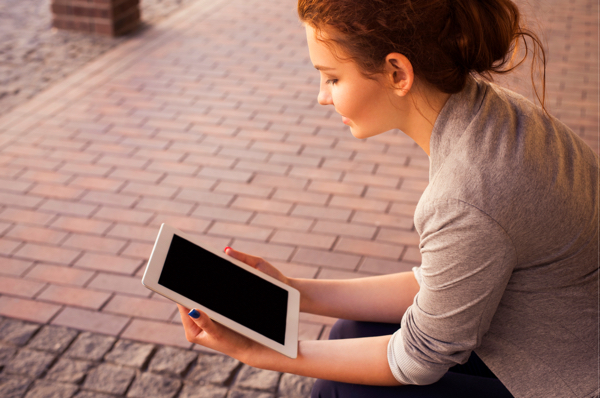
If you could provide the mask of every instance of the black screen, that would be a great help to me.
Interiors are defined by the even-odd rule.
[[[284,345],[288,296],[287,291],[249,272],[179,236],[174,235],[158,283],[258,333]]]

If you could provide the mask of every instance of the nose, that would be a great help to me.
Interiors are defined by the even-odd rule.
[[[332,105],[333,103],[330,91],[329,92],[329,87],[325,84],[321,84],[320,89],[318,96],[318,103],[321,105]]]

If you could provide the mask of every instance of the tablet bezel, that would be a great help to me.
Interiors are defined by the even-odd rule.
[[[298,340],[299,314],[300,294],[298,290],[244,263],[225,254],[222,250],[218,250],[202,241],[201,237],[192,236],[166,224],[162,224],[142,279],[142,284],[149,289],[188,308],[197,308],[208,314],[211,319],[249,338],[291,358],[297,358]],[[267,337],[216,312],[158,283],[174,234],[185,239],[259,277],[287,291],[288,297],[284,345]]]

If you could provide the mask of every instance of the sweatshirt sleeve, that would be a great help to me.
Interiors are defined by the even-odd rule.
[[[513,244],[501,226],[488,216],[476,208],[459,200],[450,199],[437,201],[424,205],[415,223],[421,236],[420,247],[422,262],[420,269],[420,290],[402,320],[401,327],[392,337],[388,346],[388,361],[393,374],[400,383],[422,385],[436,383],[453,365],[465,363],[474,349],[480,345],[482,337],[488,330],[517,260]]]

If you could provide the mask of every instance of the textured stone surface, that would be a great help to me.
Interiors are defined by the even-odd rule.
[[[259,369],[245,365],[244,364],[238,375],[236,382],[236,387],[251,389],[262,390],[272,392],[276,392],[281,373],[272,371]]]
[[[5,398],[21,398],[30,384],[32,383],[32,379],[20,376],[16,376],[0,375],[0,397]]]
[[[168,347],[164,346],[157,350],[150,363],[148,369],[149,371],[157,373],[164,373],[178,375],[180,376],[184,374],[192,362],[197,358],[198,354],[195,352],[172,347]]]
[[[94,334],[89,332],[85,332],[80,334],[69,348],[65,354],[67,357],[95,361],[100,360],[113,345],[116,339],[113,337]]]
[[[84,391],[82,390],[75,395],[74,398],[114,398],[114,396],[90,391]]]
[[[102,364],[90,371],[83,385],[84,389],[118,395],[121,395],[125,393],[135,375],[135,370],[110,364]]]
[[[59,383],[54,383],[42,380],[38,380],[30,390],[26,394],[25,398],[71,398],[79,388],[75,385],[71,384]]]
[[[16,345],[25,345],[36,331],[41,327],[39,325],[7,318],[0,323],[0,341],[2,341]]]
[[[187,377],[188,380],[198,383],[199,382],[223,385],[231,378],[235,369],[239,366],[240,362],[232,358],[221,355],[200,355],[197,360],[193,368]]]
[[[227,396],[228,390],[227,388],[211,385],[206,385],[186,384],[178,398],[224,398]]]
[[[17,348],[10,346],[2,344],[0,344],[0,368],[10,361],[10,359],[14,356],[17,351]]]
[[[54,359],[56,357],[52,354],[26,349],[21,349],[6,365],[5,372],[15,374],[20,374],[35,377],[39,376],[47,369]]]
[[[81,382],[89,370],[93,366],[93,362],[81,360],[77,360],[68,358],[60,358],[48,372],[46,376],[47,379],[63,382],[68,382],[77,384]]]
[[[287,373],[282,375],[279,386],[278,394],[280,397],[291,398],[302,398],[309,397],[312,388],[316,380],[316,379],[304,377]]]
[[[74,330],[63,327],[50,325],[46,325],[35,335],[28,345],[29,348],[48,351],[56,353],[63,352],[76,336],[77,336],[78,332]]]
[[[274,394],[262,391],[250,390],[245,390],[233,389],[226,398],[274,398],[275,396]]]
[[[170,377],[148,373],[143,373],[141,376],[137,377],[128,392],[126,397],[135,398],[144,398],[148,397],[163,398],[172,398],[178,393],[181,387],[182,383],[181,381]]]
[[[151,344],[138,343],[127,340],[119,340],[110,352],[105,355],[105,361],[127,366],[141,368],[146,362],[150,356],[155,346]]]

